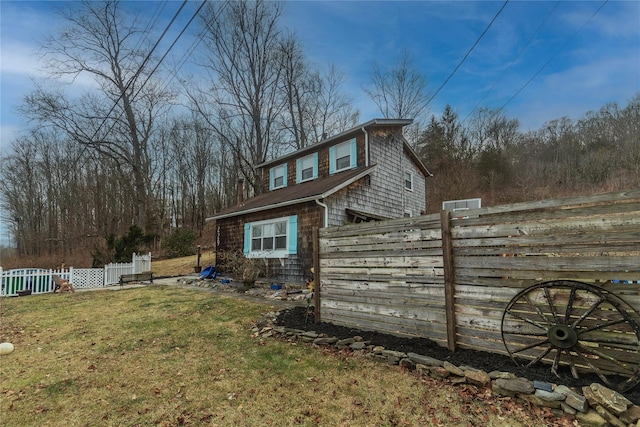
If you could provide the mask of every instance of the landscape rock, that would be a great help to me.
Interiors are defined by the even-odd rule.
[[[637,423],[640,419],[640,406],[636,405],[633,405],[620,415],[620,420],[624,422],[624,423],[631,424]]]
[[[431,357],[425,356],[420,355],[415,353],[408,353],[407,356],[409,358],[417,364],[421,364],[427,366],[442,366],[443,362],[437,359]]]
[[[535,391],[533,384],[530,380],[523,378],[507,379],[499,378],[495,380],[496,384],[503,389],[511,391],[516,393],[527,394],[533,394]]]
[[[576,419],[580,422],[580,426],[585,427],[607,427],[608,422],[594,410],[590,409],[588,412],[584,413],[578,412],[576,415]]]
[[[540,407],[561,408],[561,401],[551,401],[543,399],[534,394],[530,394],[518,393],[517,396],[519,398]]]
[[[618,419],[618,418],[601,406],[598,405],[595,409],[602,418],[606,420],[608,423],[614,427],[627,427],[627,425]]]
[[[483,371],[474,369],[474,370],[464,370],[464,376],[467,381],[472,384],[482,387],[490,384],[491,379],[487,373]]]
[[[591,396],[595,401],[597,403],[615,415],[618,416],[627,410],[633,403],[619,393],[604,386],[598,383],[594,383],[587,387],[583,387],[583,393],[587,399]],[[589,389],[591,391],[585,393],[585,389]]]
[[[464,377],[464,371],[451,363],[447,361],[443,361],[443,368],[444,368],[451,374],[460,377]]]
[[[565,404],[566,404],[580,412],[585,413],[589,408],[587,400],[584,396],[569,388],[563,385],[560,385],[555,388],[555,392],[561,393],[566,396],[565,400]]]
[[[567,397],[561,393],[558,392],[548,391],[540,389],[536,389],[534,395],[540,398],[541,399],[548,401],[562,401]]]
[[[549,392],[553,391],[553,385],[550,383],[543,381],[533,380],[533,385],[537,390],[541,390]]]

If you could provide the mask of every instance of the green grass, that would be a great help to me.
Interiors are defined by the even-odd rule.
[[[309,345],[251,336],[252,322],[274,308],[201,291],[167,286],[150,286],[138,289],[42,295],[0,300],[0,341],[13,342],[16,351],[0,357],[0,425],[5,426],[299,426],[399,426],[446,425],[518,426],[541,425],[541,419],[506,400],[497,399],[470,401],[461,398],[455,388],[361,357],[325,352]]]

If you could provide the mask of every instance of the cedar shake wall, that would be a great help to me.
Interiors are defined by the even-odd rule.
[[[314,227],[322,227],[323,209],[312,201],[306,204],[268,210],[252,214],[216,220],[216,252],[231,251],[243,251],[244,243],[244,223],[298,215],[298,231],[297,254],[291,255],[285,259],[285,264],[283,268],[278,259],[268,259],[269,278],[260,278],[281,282],[292,282],[303,283],[306,279],[311,277],[310,268],[312,267],[313,253],[312,231]],[[218,262],[217,268],[224,275],[225,268],[222,262]]]

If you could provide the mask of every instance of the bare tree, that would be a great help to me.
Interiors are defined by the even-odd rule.
[[[279,152],[279,137],[276,118],[282,113],[284,106],[279,91],[282,73],[281,35],[277,24],[281,14],[281,4],[261,0],[255,1],[230,1],[208,4],[201,16],[202,31],[201,35],[205,48],[205,56],[200,64],[207,73],[212,86],[205,89],[190,89],[190,96],[196,109],[226,149],[233,152],[236,166],[255,192],[262,192],[262,180],[255,175],[254,165],[264,162],[268,156]]]
[[[416,68],[409,53],[405,50],[399,62],[390,69],[384,69],[378,63],[374,63],[371,79],[371,87],[363,89],[376,105],[382,115],[386,118],[402,118],[414,120],[414,125],[404,132],[412,144],[416,143],[428,109],[427,80]]]
[[[117,1],[95,2],[85,1],[61,12],[68,26],[57,34],[48,38],[43,46],[43,50],[48,72],[52,78],[70,77],[76,83],[79,77],[89,76],[97,85],[77,99],[72,99],[61,90],[55,91],[42,85],[27,98],[23,113],[45,125],[51,125],[65,132],[70,139],[113,160],[122,167],[122,172],[133,179],[132,190],[135,195],[135,221],[142,229],[146,229],[148,211],[147,206],[150,189],[150,172],[152,160],[150,144],[157,118],[166,111],[171,94],[151,80],[147,69],[142,67],[150,51],[138,46],[143,33],[135,19],[131,19],[122,12]]]

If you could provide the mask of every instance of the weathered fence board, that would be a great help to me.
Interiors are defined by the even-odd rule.
[[[323,320],[341,325],[402,335],[426,337],[450,348],[461,347],[507,354],[501,331],[505,308],[518,292],[540,282],[551,280],[577,280],[601,287],[623,299],[625,309],[640,320],[640,190],[499,206],[464,211],[464,217],[451,218],[441,214],[319,229],[318,257],[319,281],[321,285],[320,310]],[[595,329],[588,335],[621,361],[638,361],[638,343],[633,331],[621,326],[614,332],[600,324],[613,314],[608,309],[589,308],[595,301],[584,296],[584,301],[576,302],[571,317],[578,320],[582,312],[584,325]],[[535,329],[507,319],[506,325],[536,334]],[[600,359],[603,369],[618,372],[616,365]],[[538,348],[522,351],[533,358]],[[529,316],[541,314],[529,307]],[[516,336],[512,345],[523,345]]]

